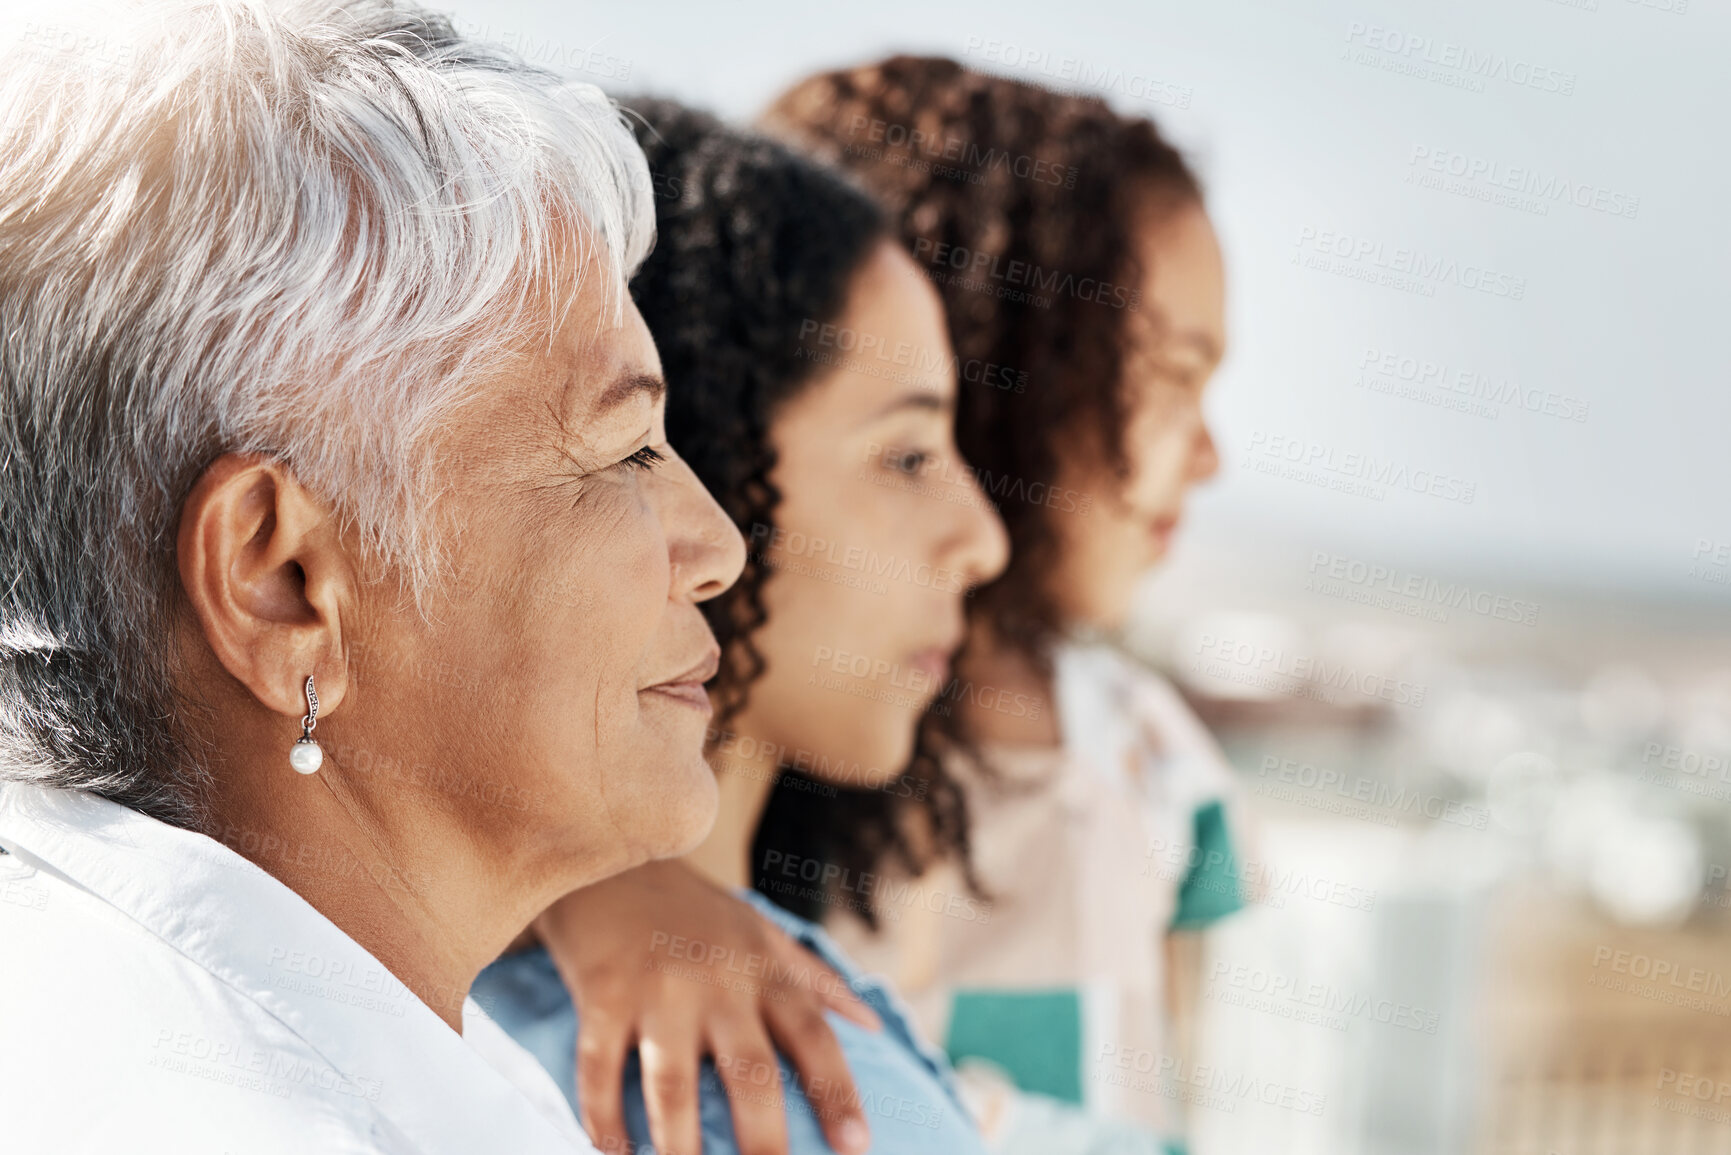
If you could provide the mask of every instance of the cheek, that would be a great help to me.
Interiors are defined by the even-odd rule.
[[[1148,522],[1117,503],[1097,502],[1087,518],[1063,518],[1058,521],[1059,551],[1048,580],[1048,589],[1071,625],[1086,624],[1111,627],[1122,615],[1139,576],[1158,560]]]
[[[857,625],[856,604],[868,594],[850,591],[822,580],[814,574],[845,580],[854,576],[841,566],[827,564],[821,557],[779,551],[770,557],[775,572],[761,593],[767,619],[752,638],[771,671],[803,678],[834,654],[859,648],[863,639]],[[765,673],[765,682],[776,676]]]
[[[810,647],[802,647],[796,661],[777,666],[772,660],[769,673],[754,686],[749,716],[741,723],[770,743],[785,748],[788,759],[812,776],[838,785],[874,787],[904,767],[912,749],[915,725],[932,689],[906,671],[874,670],[853,660],[872,651],[870,638],[862,638],[862,650],[838,650],[813,664]]]
[[[808,773],[834,785],[859,789],[877,789],[905,769],[912,753],[919,711],[883,702],[875,702],[852,695],[829,695],[845,699],[843,706],[830,708],[828,724],[808,735],[803,747],[815,751],[816,758]]]
[[[1124,501],[1133,509],[1148,512],[1162,512],[1161,508],[1181,486],[1189,466],[1189,456],[1195,438],[1188,422],[1175,420],[1164,424],[1161,428],[1141,441],[1136,448],[1131,475],[1124,489]]]
[[[1146,522],[1133,509],[1113,503],[1096,509],[1095,515],[1077,520],[1076,531],[1068,540],[1069,579],[1086,585],[1115,584],[1122,572],[1138,569],[1147,563],[1149,535]]]
[[[925,561],[927,545],[914,520],[926,512],[929,499],[909,495],[901,489],[834,475],[810,462],[799,462],[799,470],[785,469],[777,476],[797,476],[795,493],[778,513],[777,545],[765,555],[772,574],[762,593],[768,621],[753,637],[767,658],[774,651],[771,667],[811,668],[814,657],[834,650],[875,654],[896,634],[885,610],[894,606],[912,568]]]
[[[836,762],[898,768],[905,757],[904,740],[911,741],[914,718],[936,688],[928,676],[908,668],[903,633],[909,622],[931,634],[905,593],[898,601],[896,583],[837,565],[824,568],[824,576],[886,586],[884,595],[801,573],[778,572],[763,593],[769,620],[754,635],[754,644],[766,663],[766,672],[751,690],[748,725],[779,745]],[[805,565],[814,559],[788,559],[788,565]],[[914,591],[929,599],[930,591]]]
[[[669,577],[668,555],[655,519],[622,492],[537,527],[535,535],[545,546],[525,550],[517,579],[520,590],[515,612],[517,648],[524,658],[516,670],[521,711],[538,728],[587,730],[587,744],[606,746],[635,721],[640,670],[666,614]]]
[[[580,627],[591,647],[592,663],[601,667],[597,680],[609,689],[617,707],[635,716],[637,690],[646,676],[645,666],[660,655],[657,648],[669,614],[670,564],[665,544],[653,519],[625,519],[614,534],[589,553],[596,587]]]

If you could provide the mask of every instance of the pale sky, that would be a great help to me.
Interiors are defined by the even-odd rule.
[[[1228,470],[1195,504],[1188,532],[1198,540],[1251,534],[1288,547],[1350,550],[1553,583],[1731,597],[1686,575],[1699,541],[1731,542],[1731,399],[1723,350],[1731,172],[1724,149],[1731,109],[1723,58],[1731,27],[1725,6],[1693,0],[1682,14],[1629,0],[1465,0],[1455,3],[1220,0],[824,4],[729,0],[677,3],[462,0],[452,11],[529,55],[575,64],[612,89],[673,95],[736,117],[750,116],[785,85],[814,69],[911,49],[1002,69],[1032,53],[1110,78],[1121,106],[1148,112],[1194,152],[1229,259],[1233,347],[1209,403]],[[1472,503],[1395,488],[1379,501],[1251,471],[1244,456],[1279,439],[1313,457],[1364,455],[1428,484],[1439,474]],[[1355,279],[1409,259],[1435,270],[1428,296]],[[1394,378],[1435,363],[1434,376],[1400,383],[1420,397],[1375,392],[1354,382],[1390,353]],[[1453,173],[1470,183],[1437,190],[1408,179]],[[1364,254],[1319,272],[1293,258]],[[1516,204],[1487,203],[1495,181],[1515,188]]]
[[[1686,574],[1698,548],[1731,543],[1731,400],[1724,351],[1731,194],[1731,84],[1723,64],[1731,23],[1724,0],[1305,0],[1065,0],[1064,4],[979,0],[821,4],[788,0],[612,1],[434,0],[476,31],[545,62],[571,66],[615,92],[657,92],[747,118],[787,84],[815,69],[912,49],[1004,69],[1031,53],[1111,78],[1120,106],[1150,113],[1195,156],[1229,260],[1232,348],[1209,405],[1228,468],[1194,503],[1184,539],[1291,550],[1371,551],[1393,561],[1731,605],[1731,589]],[[1393,487],[1379,501],[1253,470],[1246,454],[1279,465],[1270,447],[1328,461],[1372,459],[1370,467],[1472,496],[1471,503]],[[1413,292],[1361,281],[1410,260],[1434,274]],[[1373,391],[1358,376],[1392,354],[1381,383],[1417,396]],[[1490,203],[1498,181],[1519,188],[1513,204]]]

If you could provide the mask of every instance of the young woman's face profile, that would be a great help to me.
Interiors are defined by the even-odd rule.
[[[1140,309],[1129,318],[1132,341],[1124,366],[1128,417],[1123,440],[1130,471],[1121,481],[1105,463],[1106,456],[1085,436],[1061,448],[1060,483],[1091,497],[1088,516],[1054,513],[1060,549],[1048,582],[1066,622],[1111,630],[1124,624],[1138,579],[1164,557],[1181,519],[1188,489],[1218,472],[1219,457],[1202,410],[1203,393],[1225,350],[1224,267],[1216,235],[1201,204],[1189,200],[1180,207],[1151,218],[1140,232],[1140,257],[1146,272]]]
[[[769,434],[779,457],[771,478],[782,494],[773,529],[748,527],[747,548],[774,571],[762,593],[769,620],[752,636],[767,665],[735,727],[784,748],[787,763],[840,786],[877,788],[901,772],[911,755],[917,718],[948,681],[949,655],[963,640],[965,591],[1000,572],[1008,557],[1007,535],[960,458],[954,442],[955,375],[942,304],[910,258],[887,240],[876,248],[853,278],[844,312],[833,325],[809,332],[800,352],[824,365],[818,377],[777,411]]]

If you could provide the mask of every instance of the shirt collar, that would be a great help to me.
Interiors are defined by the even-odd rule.
[[[25,852],[133,919],[149,932],[283,1023],[335,1069],[363,1089],[378,1085],[375,1107],[420,1150],[431,1153],[493,1151],[570,1153],[572,1142],[534,1108],[525,1093],[403,986],[377,959],[277,878],[210,837],[161,823],[113,802],[89,794],[0,781],[0,845]],[[482,1014],[468,999],[465,1020]]]

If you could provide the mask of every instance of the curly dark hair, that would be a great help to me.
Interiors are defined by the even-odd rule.
[[[892,238],[888,218],[873,200],[844,177],[763,136],[733,130],[709,115],[666,100],[625,100],[656,189],[658,241],[629,288],[657,344],[669,386],[666,407],[667,438],[751,541],[772,527],[780,495],[770,476],[777,460],[769,433],[778,408],[820,377],[821,365],[803,354],[801,325],[835,321],[855,276],[877,243]],[[899,778],[878,790],[826,788],[785,766],[760,821],[753,848],[753,885],[773,900],[808,919],[823,916],[822,898],[790,896],[766,885],[761,865],[770,849],[859,872],[876,871],[887,857],[918,871],[936,855],[956,853],[966,862],[967,826],[963,798],[942,757],[951,742],[951,711],[939,709],[922,716],[913,756]],[[720,700],[712,744],[744,706],[751,686],[765,668],[751,637],[767,620],[761,592],[774,571],[751,554],[739,582],[702,607],[723,651],[722,667],[711,687]],[[909,811],[923,817],[922,837],[910,836]]]
[[[1057,546],[1054,508],[1027,495],[1047,493],[1056,480],[1062,447],[1081,436],[1103,447],[1109,465],[1125,476],[1123,370],[1134,318],[1159,324],[1127,287],[1144,283],[1134,241],[1139,229],[1160,214],[1201,199],[1200,183],[1187,163],[1150,120],[1118,114],[1096,97],[1067,94],[968,69],[949,59],[899,55],[875,64],[814,75],[789,89],[764,114],[764,127],[862,179],[897,218],[902,239],[925,267],[944,299],[957,356],[1007,368],[1028,384],[1024,392],[1002,389],[1000,377],[963,378],[958,404],[957,444],[997,503],[1013,545],[1010,565],[997,580],[977,591],[972,608],[1000,638],[1048,669],[1050,649],[1063,628],[1047,578]],[[1022,284],[1058,286],[1042,303],[1039,292],[980,292],[976,280],[949,275],[954,263],[933,259],[959,252],[969,269],[1032,270]]]

